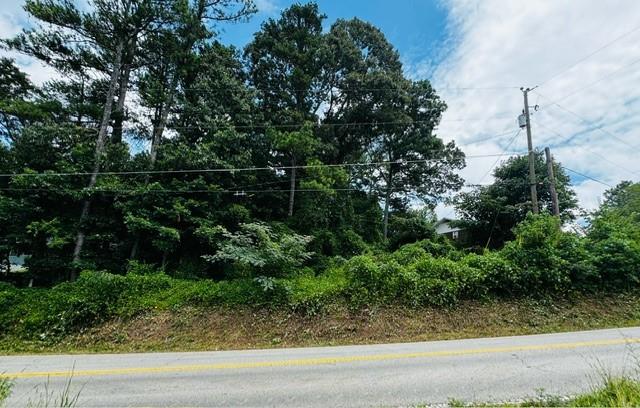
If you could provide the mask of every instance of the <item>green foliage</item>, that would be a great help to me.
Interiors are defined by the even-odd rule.
[[[483,272],[483,284],[486,292],[501,296],[505,296],[509,297],[518,294],[522,294],[522,276],[521,269],[513,263],[503,257],[500,253],[487,251],[481,255],[475,254],[469,254],[462,258],[461,262],[470,267]]]
[[[35,87],[10,59],[0,58],[0,172],[14,175],[0,178],[0,261],[4,278],[9,255],[28,254],[28,273],[42,289],[0,285],[0,331],[47,341],[115,317],[129,317],[145,311],[185,306],[242,305],[285,307],[311,315],[340,300],[356,305],[395,302],[413,306],[450,306],[464,299],[492,296],[553,295],[569,291],[624,290],[640,286],[640,184],[625,182],[606,193],[606,202],[591,218],[587,238],[561,232],[561,222],[572,218],[576,203],[567,175],[558,164],[555,169],[562,218],[529,215],[526,156],[513,158],[494,170],[495,183],[459,196],[457,205],[476,244],[504,249],[469,255],[434,233],[432,212],[410,210],[417,199],[429,208],[464,181],[455,172],[464,166],[464,154],[452,143],[444,143],[434,132],[447,105],[428,82],[407,79],[398,53],[378,28],[358,19],[336,21],[323,31],[324,16],[316,4],[295,4],[265,22],[244,51],[214,41],[219,22],[240,20],[256,11],[252,1],[183,2],[124,1],[125,6],[113,8],[105,0],[78,10],[71,2],[31,0],[24,7],[34,20],[33,27],[2,44],[47,63],[60,72],[60,79]],[[135,89],[140,105],[135,116],[125,111],[128,89]],[[73,262],[77,232],[87,233],[78,262]],[[539,152],[535,162],[540,184],[545,182],[546,168]],[[541,208],[548,210],[551,201],[546,189],[540,189]],[[88,189],[85,176],[100,167],[95,185]],[[89,270],[74,281],[79,266]],[[100,132],[102,117],[110,132]],[[358,165],[386,161],[384,166]]]
[[[227,262],[232,264],[238,276],[291,276],[306,261],[310,259],[313,253],[306,251],[306,247],[313,237],[300,235],[286,230],[277,230],[272,227],[262,223],[249,223],[240,225],[240,230],[232,233],[220,226],[218,230],[221,236],[218,248],[214,255],[204,255],[203,258],[211,262]]]
[[[414,306],[422,306],[426,305],[445,306],[451,305],[463,298],[475,298],[484,296],[488,291],[484,282],[484,272],[459,262],[444,258],[433,258],[418,246],[412,245],[402,249],[389,258],[377,259],[371,256],[354,257],[346,263],[345,269],[350,280],[350,296],[355,303],[372,303],[399,302]]]
[[[410,210],[405,213],[392,214],[389,221],[389,228],[388,232],[390,249],[394,250],[406,244],[422,240],[434,239],[436,236],[434,225],[435,221],[435,213],[426,209],[421,210]]]
[[[620,233],[615,233],[605,239],[594,243],[592,250],[595,266],[600,272],[600,277],[604,285],[614,288],[630,288],[637,287],[640,282],[640,245],[637,241],[630,239]]]
[[[515,240],[508,243],[501,252],[503,256],[521,270],[520,289],[524,293],[531,288],[535,288],[539,293],[562,291],[568,289],[571,283],[568,273],[566,273],[567,261],[562,259],[559,248],[563,233],[560,229],[560,221],[555,217],[548,215],[535,215],[529,214],[525,220],[514,229]]]
[[[11,391],[13,386],[13,382],[11,379],[4,377],[0,377],[0,406],[4,406],[4,402],[6,401],[11,394]]]
[[[517,156],[509,159],[497,167],[493,171],[494,180],[493,184],[486,186],[480,186],[468,192],[461,193],[454,199],[456,208],[461,217],[460,225],[467,229],[471,245],[476,245],[484,247],[488,244],[492,248],[498,248],[514,238],[513,227],[525,220],[527,213],[531,211],[530,194],[530,188],[528,182],[528,156]],[[574,218],[574,212],[577,208],[577,202],[574,191],[570,188],[570,178],[559,163],[554,163],[554,170],[561,214],[561,218],[565,221]],[[538,200],[542,213],[552,213],[552,203],[549,191],[547,187],[538,189]],[[546,177],[547,171],[542,152],[538,151],[535,155],[536,176],[540,185],[547,182]]]
[[[611,377],[606,379],[604,385],[593,390],[592,392],[577,396],[565,405],[575,407],[635,407],[640,405],[640,382],[630,378],[620,377]]]
[[[347,289],[348,282],[342,268],[333,268],[318,276],[306,275],[297,277],[285,283],[288,291],[288,305],[292,307],[295,311],[310,315],[315,315],[321,312],[328,306],[340,300]]]

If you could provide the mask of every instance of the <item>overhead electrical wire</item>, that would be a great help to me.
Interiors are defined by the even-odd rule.
[[[30,187],[24,188],[9,187],[7,188],[0,188],[0,191],[25,192],[47,192],[71,194],[72,193],[103,193],[140,195],[153,194],[199,194],[203,193],[210,194],[232,194],[238,196],[245,196],[249,194],[266,194],[289,193],[290,189],[192,189],[157,189],[143,190],[128,188],[130,189],[116,189],[98,188],[86,189],[78,188],[74,189],[70,188],[34,188]],[[302,192],[308,193],[315,192],[320,192],[324,193],[331,192],[349,192],[353,191],[362,192],[366,192],[362,189],[353,187],[347,188],[339,188],[325,187],[327,188],[309,189],[295,189],[295,193]],[[404,188],[394,188],[393,192],[406,191]],[[476,186],[478,185],[466,184],[465,186]]]
[[[614,76],[618,73],[640,62],[640,58],[635,60],[630,63],[621,67],[602,77],[588,84],[576,89],[575,90],[556,99],[550,103],[556,103],[564,100],[591,87],[597,84]]]
[[[521,132],[521,129],[518,129],[510,140],[502,153],[497,155],[498,157],[494,163],[490,167],[487,171],[477,183],[469,184],[465,184],[465,186],[470,187],[476,187],[481,186],[484,180],[491,171],[498,163],[502,157],[511,154],[506,151],[513,143]],[[454,209],[450,209],[447,213],[444,218],[448,218],[454,211]],[[506,134],[513,133],[511,131]]]
[[[613,186],[588,175],[582,173],[569,168],[565,166],[560,166],[564,169],[575,174],[580,176],[598,183],[613,189]]]
[[[611,132],[601,127],[596,126],[593,122],[585,118],[573,111],[561,105],[556,102],[550,102],[550,105],[553,105],[577,118],[587,125],[594,127],[594,130],[597,130],[613,138],[621,143],[626,145],[636,150],[637,146],[632,145],[626,141],[617,136]],[[545,99],[550,100],[550,98],[536,91],[533,91],[538,94]]]
[[[629,169],[614,162],[610,160],[606,157],[588,147],[583,144],[581,147],[589,152],[594,155],[597,156],[604,161],[609,164],[620,169],[637,176],[640,172],[634,171]],[[549,131],[562,138],[565,137],[557,131],[543,124],[536,120],[536,124]],[[558,145],[567,142],[572,137],[570,137],[555,143],[554,144]]]
[[[390,161],[371,162],[359,163],[322,164],[308,165],[284,166],[251,167],[235,168],[220,168],[198,169],[162,170],[113,171],[108,171],[97,173],[100,175],[136,175],[159,174],[175,174],[198,173],[229,173],[255,171],[276,171],[292,169],[326,168],[339,167],[356,167],[377,166],[393,164],[403,164],[439,162],[450,160],[449,159],[440,158],[436,159],[429,159]],[[18,176],[31,177],[40,177],[44,176],[48,177],[61,176],[89,176],[93,174],[92,172],[62,172],[40,173],[30,173],[8,173],[0,174],[0,177],[14,177]],[[502,156],[505,153],[497,154],[472,155],[463,157],[467,159]]]
[[[485,246],[485,250],[488,247],[492,237],[493,232],[495,228],[500,211],[498,210],[495,215],[493,220],[491,230],[490,228],[490,233]],[[504,150],[505,150],[504,155],[506,155],[506,150],[510,148],[510,147],[519,135],[522,129],[520,127],[508,143]],[[485,177],[489,176],[488,175],[498,163],[500,159],[500,156],[492,165],[483,176],[477,184],[481,184]]]
[[[501,158],[505,156],[511,154],[507,151],[519,135],[521,133],[521,129],[518,129],[518,130],[510,140],[502,153],[498,155],[497,159],[496,160],[478,182],[477,184],[480,185],[483,181],[493,169],[499,162]]]
[[[412,92],[412,88],[392,87],[363,87],[355,86],[342,88],[334,87],[323,89],[312,89],[308,88],[300,89],[285,89],[289,92],[303,92],[322,93],[352,91],[387,91]],[[205,86],[191,87],[179,87],[175,89],[178,91],[200,91],[204,92],[225,91],[236,91],[243,85],[247,86],[244,90],[251,91],[265,92],[278,91],[282,91],[282,88],[265,88],[253,87],[249,84],[240,82],[234,87],[230,86],[220,87],[213,86],[209,87]],[[442,90],[463,91],[493,91],[519,89],[517,86],[494,86],[476,87],[472,86],[450,87],[446,86],[442,87],[431,85],[432,89],[436,91]],[[101,86],[94,86],[94,89],[108,89],[108,84],[97,84]],[[157,91],[168,92],[172,90],[168,89],[150,89],[148,93]],[[127,90],[133,91],[140,90],[140,87],[131,87]]]
[[[634,33],[640,30],[640,25],[631,30],[626,32],[610,41],[578,60],[561,71],[548,78],[544,81],[537,85],[541,87],[545,85],[558,77],[581,63],[612,45],[613,44]]]
[[[243,125],[235,125],[231,123],[209,126],[205,125],[199,126],[176,126],[166,125],[165,130],[225,130],[230,128],[239,129],[253,129],[274,128],[297,129],[309,124],[315,127],[347,127],[370,126],[377,126],[394,125],[405,126],[417,124],[430,124],[437,125],[442,122],[458,122],[477,121],[504,120],[504,117],[482,117],[480,118],[457,118],[438,120],[439,121],[427,120],[399,121],[381,121],[359,122],[329,123],[317,123],[309,122],[299,123],[281,124],[259,123]],[[73,124],[77,124],[77,121],[69,120],[65,123]],[[83,124],[93,123],[97,125],[99,122],[94,122],[82,121]],[[153,124],[145,124],[142,126],[153,127]],[[240,118],[244,117],[241,115],[236,115]]]

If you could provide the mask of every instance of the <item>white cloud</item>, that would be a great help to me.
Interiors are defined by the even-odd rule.
[[[10,38],[16,35],[25,27],[29,25],[28,17],[23,8],[24,0],[8,0],[3,3],[2,11],[0,14],[0,38]],[[0,49],[0,56],[12,58],[16,60],[16,64],[25,72],[34,83],[40,84],[52,78],[56,75],[56,71],[50,67],[43,64],[36,59],[24,56],[12,51]]]
[[[274,15],[276,14],[281,10],[275,0],[254,0],[257,8],[259,12],[268,15]]]
[[[530,105],[539,104],[541,108],[532,119],[534,144],[539,147],[551,146],[555,157],[565,166],[610,184],[626,179],[638,180],[640,161],[635,158],[636,150],[628,147],[640,145],[638,134],[640,103],[640,91],[637,86],[640,77],[640,30],[633,32],[569,69],[575,62],[640,25],[640,4],[635,0],[613,0],[604,2],[597,0],[549,0],[530,2],[495,0],[448,0],[444,3],[449,13],[450,32],[454,36],[446,43],[452,47],[444,60],[435,70],[432,81],[449,106],[438,132],[445,140],[454,139],[460,145],[517,129],[516,118],[523,108],[522,94],[517,87],[542,85],[530,94]],[[606,186],[579,177],[580,184],[575,187],[582,206],[593,209]],[[468,155],[497,152],[505,148],[513,134],[509,134],[463,148]],[[495,161],[488,159],[469,159],[463,174],[469,183],[477,183]],[[581,91],[558,103],[588,121],[586,122],[550,103],[583,87]],[[433,69],[429,60],[411,67],[415,76]],[[509,150],[522,150],[527,147],[523,131]],[[516,87],[512,89],[460,90],[465,87]],[[607,132],[629,144],[625,145]],[[453,118],[470,120],[448,121]],[[609,77],[591,86],[593,82]]]

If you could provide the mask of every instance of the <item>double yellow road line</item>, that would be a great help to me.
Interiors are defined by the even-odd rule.
[[[57,377],[138,375],[162,373],[179,373],[201,371],[287,367],[330,365],[359,362],[368,362],[440,357],[474,355],[481,354],[508,353],[528,351],[547,351],[610,346],[640,343],[640,338],[623,338],[617,339],[548,344],[501,347],[404,353],[397,353],[362,355],[312,358],[250,362],[234,362],[210,364],[178,365],[147,367],[116,368],[68,371],[30,371],[0,374],[0,378],[10,378],[17,379],[47,377]]]

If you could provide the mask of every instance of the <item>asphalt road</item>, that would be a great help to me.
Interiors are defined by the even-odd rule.
[[[640,351],[640,327],[543,335],[379,345],[212,352],[124,354],[0,356],[0,372],[15,379],[14,391],[8,402],[9,407],[41,403],[48,394],[51,401],[59,397],[72,372],[70,395],[79,394],[78,406],[279,406],[409,406],[419,404],[443,404],[453,398],[469,401],[505,401],[543,393],[554,394],[572,394],[587,390],[599,381],[603,372],[611,374],[632,373],[639,367]]]

